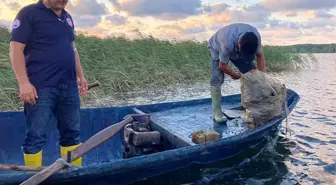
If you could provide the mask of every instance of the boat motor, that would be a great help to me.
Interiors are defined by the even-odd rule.
[[[148,154],[159,152],[158,148],[161,144],[161,141],[160,132],[151,130],[150,124],[148,123],[144,123],[137,121],[133,121],[133,123],[127,124],[124,128],[124,137],[125,145],[124,158],[129,158],[143,155]]]

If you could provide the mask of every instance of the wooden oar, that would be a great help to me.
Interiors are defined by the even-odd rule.
[[[100,86],[100,82],[98,81],[97,81],[93,83],[88,85],[88,90],[89,90],[96,87]]]
[[[41,171],[46,168],[44,167],[32,167],[28,166],[14,165],[1,165],[0,163],[0,170],[11,171],[29,171],[36,172]]]
[[[110,126],[99,132],[90,138],[85,142],[75,149],[73,151],[69,152],[67,157],[61,158],[56,161],[51,165],[45,169],[36,174],[22,183],[20,184],[23,185],[36,185],[40,183],[46,179],[53,174],[57,172],[67,165],[65,162],[66,161],[69,163],[77,159],[88,152],[89,152],[97,147],[113,136],[121,130],[127,124],[133,121],[134,121],[134,117],[141,117],[145,116],[149,119],[146,121],[149,121],[150,117],[151,116],[147,114],[135,115],[132,114],[125,117],[124,120],[116,124]]]

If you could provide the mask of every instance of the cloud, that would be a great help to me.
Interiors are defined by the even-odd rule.
[[[16,11],[20,9],[21,7],[21,5],[19,3],[15,2],[8,2],[10,3],[5,3],[7,7],[11,9],[11,10],[15,10]]]
[[[212,34],[207,31],[207,30],[204,24],[200,23],[199,24],[194,26],[184,25],[181,23],[180,25],[174,24],[169,24],[156,27],[151,33],[157,38],[173,40],[178,39],[176,40],[185,39],[189,39],[201,41],[208,40]]]
[[[304,30],[296,30],[287,28],[283,28],[273,29],[272,28],[261,30],[261,34],[264,39],[265,43],[269,45],[285,45],[303,43],[330,43],[330,38],[332,38],[336,33],[336,29],[334,28],[324,28],[320,27],[322,28],[316,28]]]
[[[121,6],[118,0],[109,0],[116,9],[121,9]]]
[[[275,0],[263,0],[260,4],[270,10],[274,11],[293,10],[304,10],[323,9],[330,9],[334,7],[336,7],[336,1],[334,0],[317,0],[319,1],[313,0],[281,0],[283,1]]]
[[[181,19],[193,15],[199,14],[203,12],[202,5],[200,0],[182,0],[184,1],[178,0],[125,0],[121,1],[115,0],[110,0],[114,7],[117,11],[124,11],[132,16],[140,16],[138,17],[152,16],[161,19],[170,20],[177,19]]]
[[[102,17],[100,16],[84,15],[82,16],[74,16],[73,18],[74,22],[74,26],[77,28],[82,28],[80,29],[93,27],[96,26],[102,19]]]
[[[260,29],[265,27],[265,23],[271,16],[271,12],[266,9],[266,8],[262,6],[257,4],[233,9],[234,8],[229,8],[230,6],[223,3],[218,3],[210,6],[211,11],[203,14],[185,19],[186,22],[197,22],[205,24],[210,30],[217,30],[226,25],[231,23],[235,23],[239,22],[244,23],[248,23],[253,25]]]
[[[299,31],[293,30],[294,29],[284,28],[280,28],[276,30],[269,28],[270,29],[266,29],[262,30],[261,34],[264,39],[264,40],[269,39],[271,38],[272,40],[277,39],[275,40],[281,41],[281,39],[288,39],[288,38],[292,39],[296,37],[297,38],[298,38],[303,34]]]
[[[288,11],[290,12],[286,12],[286,16],[289,17],[294,17],[298,15],[296,11]]]
[[[301,26],[300,24],[293,22],[280,22],[278,25],[278,27],[286,28],[290,29],[299,30]]]
[[[194,34],[203,32],[207,31],[206,25],[202,23],[196,22],[197,23],[189,22],[180,22],[177,24],[168,24],[159,26],[156,28],[158,32],[173,32],[177,34],[183,34],[181,35],[190,34]]]
[[[102,19],[102,15],[108,14],[109,12],[106,7],[104,3],[99,3],[95,0],[81,0],[76,3],[68,3],[67,8],[74,20],[75,27],[80,28],[86,28],[96,26]]]
[[[208,10],[202,14],[191,16],[186,18],[181,21],[176,21],[171,23],[159,25],[156,29],[155,34],[159,35],[168,36],[168,35],[176,37],[179,35],[188,36],[188,35],[201,34],[201,33],[205,36],[207,36],[216,31],[224,26],[229,24],[233,22],[241,22],[250,23],[260,29],[265,28],[265,22],[270,18],[271,14],[267,9],[260,5],[254,5],[241,7],[240,9],[230,9],[230,6],[225,3],[216,3],[208,6]],[[206,35],[205,32],[209,32]]]
[[[93,15],[97,16],[107,14],[108,12],[108,11],[104,3],[99,3],[95,0],[81,0],[77,3],[68,3],[67,8],[71,14],[76,15]]]
[[[118,25],[125,24],[127,20],[127,18],[123,16],[116,14],[112,15],[110,15],[105,18],[107,20],[111,23],[115,25]]]
[[[263,39],[263,43],[284,44],[303,42],[331,42],[331,38],[336,34],[336,0],[319,0],[317,3],[312,0],[282,0],[280,4],[277,0],[253,0],[255,4],[250,4],[252,0],[248,1],[249,5],[241,6],[235,6],[238,4],[231,4],[232,1],[214,0],[73,0],[68,3],[67,9],[73,17],[75,26],[77,31],[84,31],[89,34],[93,34],[103,36],[125,36],[131,38],[138,38],[138,30],[146,35],[150,34],[157,38],[166,39],[194,39],[200,41],[208,40],[214,32],[226,25],[239,22],[250,24],[258,28]],[[28,3],[34,3],[38,0],[6,0],[0,2],[0,22],[10,26],[17,10]]]
[[[192,27],[184,29],[184,33],[187,34],[191,34],[200,33],[206,31],[206,27],[205,25],[201,23],[201,24],[196,25]]]
[[[275,20],[274,19],[270,20],[267,21],[267,28],[272,28],[274,29],[283,28],[295,30],[307,29],[320,28],[325,28],[329,26],[331,27],[335,27],[336,25],[336,24],[335,20],[331,19],[319,18],[315,19],[311,19],[308,21],[300,21],[302,22],[294,21]]]
[[[315,14],[316,18],[330,18],[334,17],[334,15],[330,13],[325,10],[318,10],[314,12],[316,13]]]
[[[270,12],[262,6],[260,5],[254,5],[250,6],[246,6],[244,7],[240,10],[233,10],[231,13],[232,21],[235,22],[240,22],[244,21],[249,22],[259,22],[267,20],[271,15],[271,12]]]
[[[211,14],[219,14],[225,11],[227,11],[230,7],[231,6],[223,2],[219,3],[215,3],[209,6],[206,6],[205,10],[207,10],[204,12],[211,12]]]
[[[296,22],[292,21],[287,21],[272,19],[271,19],[267,21],[266,24],[265,28],[269,29],[269,28],[273,29],[277,29],[281,28],[282,29],[295,30],[299,30],[303,24],[301,23]]]
[[[320,19],[312,21],[301,23],[300,22],[300,26],[303,28],[309,29],[316,28],[324,28],[328,26],[335,27],[336,23],[329,20],[323,19]]]

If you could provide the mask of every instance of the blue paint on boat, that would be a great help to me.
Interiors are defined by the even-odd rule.
[[[83,142],[103,129],[122,120],[125,115],[137,113],[148,113],[152,115],[151,127],[160,132],[165,140],[165,151],[161,152],[127,159],[123,158],[124,135],[123,130],[99,147],[83,156],[83,167],[66,170],[53,175],[46,180],[43,184],[130,184],[148,178],[189,166],[196,163],[209,163],[231,157],[277,134],[280,125],[287,115],[274,119],[265,125],[252,130],[247,129],[240,123],[236,123],[230,122],[226,125],[217,125],[212,123],[211,112],[211,98],[194,100],[162,103],[146,105],[117,107],[95,108],[81,109],[81,134]],[[24,163],[21,148],[26,129],[23,112],[0,112],[0,164],[23,165]],[[46,166],[51,164],[60,157],[59,151],[58,134],[55,119],[49,127],[48,141],[43,151],[43,165]],[[221,133],[221,139],[216,141],[197,145],[191,142],[191,132],[200,129],[212,129]],[[6,185],[19,184],[33,175],[33,173],[6,171],[0,171],[0,184]],[[240,94],[222,97],[222,108],[233,109],[241,106]],[[289,113],[294,109],[300,98],[296,92],[288,89],[286,97]]]

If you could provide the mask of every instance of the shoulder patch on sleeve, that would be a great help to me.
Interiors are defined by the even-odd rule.
[[[19,27],[20,27],[20,20],[19,19],[15,19],[13,23],[12,28],[15,29]]]
[[[66,20],[68,24],[72,27],[73,25],[72,20],[68,17]]]

